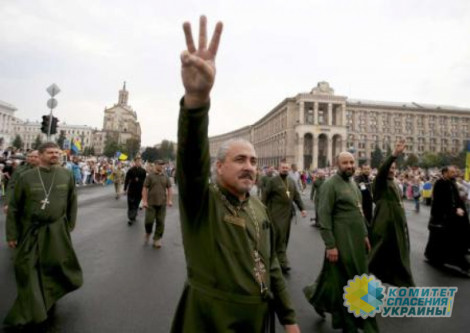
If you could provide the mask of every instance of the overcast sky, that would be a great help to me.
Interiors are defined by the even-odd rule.
[[[210,135],[220,134],[255,122],[284,99],[302,92],[308,92],[320,81],[328,81],[337,94],[355,99],[442,104],[470,107],[470,1],[466,0],[370,0],[241,1],[151,0],[147,1],[95,0],[0,0],[0,99],[18,108],[16,116],[22,119],[38,120],[48,112],[46,102],[49,97],[44,89],[55,82],[61,89],[55,114],[60,120],[72,124],[102,128],[104,108],[117,103],[118,91],[126,80],[129,93],[129,103],[137,113],[142,129],[142,145],[152,145],[164,139],[176,140],[178,102],[183,93],[180,75],[179,55],[185,46],[182,24],[186,19],[193,23],[193,32],[197,31],[198,15],[206,13],[211,33],[216,20],[224,21],[224,30],[217,60],[217,77],[212,99]]]

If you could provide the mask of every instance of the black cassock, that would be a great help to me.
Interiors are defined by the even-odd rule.
[[[470,234],[470,228],[468,214],[464,203],[460,197],[455,182],[450,180],[440,179],[434,184],[431,211],[431,215],[428,227],[430,232],[428,241],[425,252],[426,258],[437,264],[444,264],[444,263],[456,265],[463,269],[468,270],[470,266],[466,260],[465,257],[467,251]],[[457,208],[461,208],[465,212],[463,216],[457,215]]]

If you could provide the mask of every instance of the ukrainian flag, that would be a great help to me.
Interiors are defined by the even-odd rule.
[[[74,153],[78,154],[82,149],[81,145],[81,141],[79,137],[75,137],[72,141],[71,149]]]

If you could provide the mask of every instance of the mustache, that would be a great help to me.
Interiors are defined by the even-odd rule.
[[[253,174],[251,172],[245,171],[240,174],[239,179],[247,179],[254,180]]]

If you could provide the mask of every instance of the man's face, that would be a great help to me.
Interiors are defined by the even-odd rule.
[[[324,179],[325,177],[325,173],[323,171],[319,171],[317,174],[318,178],[320,179]]]
[[[347,177],[350,177],[354,175],[355,171],[355,162],[354,157],[350,154],[343,154],[345,155],[340,155],[338,158],[338,167],[340,171],[341,174]]]
[[[39,155],[38,151],[31,151],[27,156],[27,163],[33,166],[35,166],[39,165]]]
[[[296,164],[292,164],[292,168],[293,172],[297,172],[298,169]]]
[[[224,161],[217,161],[216,165],[218,180],[221,186],[222,186],[228,190],[233,194],[239,196],[244,195],[250,191],[255,182],[256,176],[257,157],[253,147],[250,144],[241,142],[235,142],[229,147]]]
[[[286,163],[281,163],[279,167],[279,171],[280,175],[287,175],[290,169],[289,165]]]
[[[43,153],[39,154],[39,158],[42,165],[49,166],[55,165],[59,163],[59,160],[60,152],[58,148],[47,148]]]
[[[155,168],[155,172],[158,173],[162,173],[163,169],[163,165],[159,164],[156,164],[154,170]]]
[[[362,174],[366,176],[369,176],[370,174],[371,169],[370,166],[366,165],[363,165],[361,168]]]
[[[455,167],[449,167],[448,169],[447,178],[451,180],[454,180],[455,179],[457,175],[457,171],[456,171]]]
[[[134,161],[134,165],[137,167],[140,167],[141,165],[141,161],[142,160],[138,159]]]

